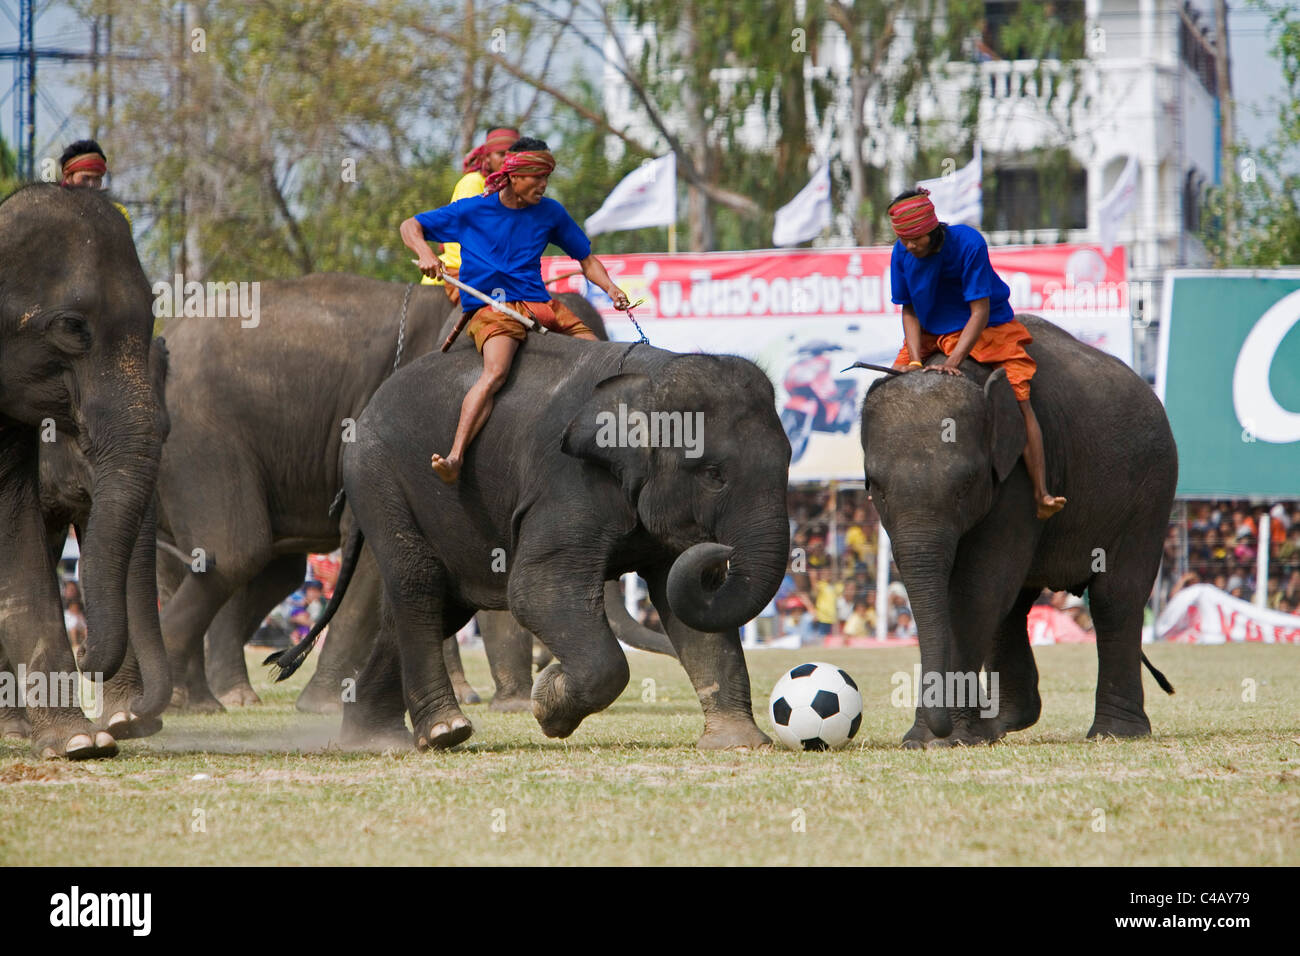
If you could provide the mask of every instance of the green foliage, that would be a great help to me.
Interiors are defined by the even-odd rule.
[[[1281,66],[1286,91],[1277,105],[1277,130],[1273,141],[1257,148],[1239,147],[1225,175],[1225,185],[1210,189],[1200,235],[1216,265],[1223,267],[1274,267],[1300,264],[1300,164],[1297,159],[1300,142],[1300,13],[1283,5],[1273,8],[1256,5],[1271,12],[1270,27],[1274,34],[1273,56]]]

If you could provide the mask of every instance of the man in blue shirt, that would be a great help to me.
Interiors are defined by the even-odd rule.
[[[543,197],[555,161],[545,142],[532,138],[521,138],[510,148],[500,169],[487,178],[484,195],[466,198],[405,220],[399,230],[404,242],[418,257],[417,265],[426,276],[440,276],[441,264],[427,240],[459,242],[461,250],[460,280],[489,294],[553,331],[593,340],[596,336],[569,310],[552,298],[541,278],[540,255],[552,241],[579,263],[585,277],[609,295],[616,309],[625,310],[630,302],[591,252],[590,241],[559,202]],[[444,482],[453,483],[458,479],[466,448],[489,418],[495,396],[507,378],[516,350],[527,335],[522,323],[468,296],[463,296],[462,310],[474,314],[466,329],[484,359],[483,373],[464,399],[452,449],[446,457],[433,453],[432,468]]]
[[[888,210],[897,238],[891,257],[892,302],[902,306],[905,341],[893,366],[904,373],[915,369],[961,376],[959,366],[967,356],[983,363],[1003,366],[1025,421],[1027,436],[1024,458],[1032,483],[1037,516],[1045,520],[1064,508],[1067,499],[1052,495],[1046,488],[1042,433],[1029,400],[1030,383],[1037,365],[1024,348],[1034,340],[1009,305],[1009,288],[992,269],[986,242],[977,230],[963,225],[950,226],[940,223],[926,189],[904,192],[892,202]],[[925,367],[923,361],[940,350],[948,357],[942,364]]]

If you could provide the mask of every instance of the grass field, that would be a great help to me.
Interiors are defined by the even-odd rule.
[[[631,651],[632,680],[622,698],[563,742],[545,739],[530,714],[493,714],[483,704],[465,708],[477,731],[467,744],[447,753],[356,754],[327,749],[338,720],[296,713],[291,704],[307,675],[268,688],[261,667],[251,668],[265,705],[216,717],[166,717],[166,730],[152,739],[126,742],[115,760],[80,764],[37,761],[25,742],[0,741],[0,864],[332,864],[898,864],[1271,865],[1300,863],[1300,650],[1291,646],[1153,647],[1148,653],[1179,690],[1168,698],[1147,678],[1147,709],[1156,732],[1148,740],[1084,742],[1092,714],[1096,661],[1093,646],[1037,647],[1044,711],[1039,724],[991,748],[902,752],[898,746],[912,713],[890,705],[891,673],[913,670],[916,649],[767,651],[748,654],[760,727],[769,731],[766,696],[786,667],[819,658],[848,669],[865,693],[862,730],[847,750],[803,755],[785,751],[702,753],[693,748],[703,720],[684,674],[674,661]],[[481,692],[492,688],[482,654],[468,652],[466,673]]]

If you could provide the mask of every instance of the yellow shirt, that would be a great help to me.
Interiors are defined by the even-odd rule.
[[[815,607],[815,618],[817,622],[833,624],[837,621],[837,599],[844,589],[842,584],[834,584],[829,581],[823,580],[817,586],[814,597]]]
[[[471,171],[463,176],[458,182],[453,191],[451,202],[474,196],[481,195],[485,187],[486,178],[481,172]],[[445,243],[442,253],[439,257],[444,266],[458,270],[461,264],[460,243]],[[444,285],[442,281],[424,277],[421,284]]]

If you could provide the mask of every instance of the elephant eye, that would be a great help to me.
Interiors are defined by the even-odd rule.
[[[706,484],[720,488],[727,483],[720,467],[711,463],[705,467],[701,473]]]

